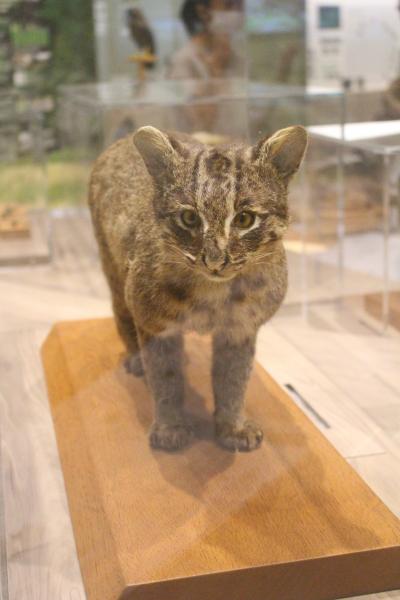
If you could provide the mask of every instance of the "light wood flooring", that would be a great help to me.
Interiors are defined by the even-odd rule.
[[[80,575],[48,404],[39,352],[42,343],[54,321],[105,316],[111,313],[107,288],[100,270],[87,213],[59,214],[53,221],[54,260],[51,264],[32,267],[5,268],[0,270],[0,572],[0,600],[84,600],[85,596]],[[306,312],[297,305],[289,304],[259,334],[258,359],[281,384],[289,387],[294,399],[341,453],[394,512],[400,517],[400,333],[390,328],[383,336],[378,323],[363,310],[362,298],[338,302],[320,301],[311,305]],[[400,600],[400,591],[374,595],[364,598]]]

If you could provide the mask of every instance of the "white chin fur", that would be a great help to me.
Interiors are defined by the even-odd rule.
[[[235,276],[235,273],[232,274],[228,276],[220,275],[213,275],[212,273],[208,273],[203,271],[201,271],[204,277],[209,280],[211,281],[218,282],[222,282],[227,281],[231,279]]]

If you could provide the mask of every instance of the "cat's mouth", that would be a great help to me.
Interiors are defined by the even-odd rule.
[[[197,258],[187,253],[184,253],[185,258],[191,267],[202,274],[205,278],[211,281],[221,282],[231,280],[236,276],[238,268],[242,267],[242,263],[239,264],[233,263],[228,264],[227,269],[225,265],[221,270],[212,270],[206,266],[204,259],[199,263]]]
[[[208,280],[222,282],[232,279],[237,274],[234,272],[212,272],[208,270],[205,270],[201,269],[201,272]]]

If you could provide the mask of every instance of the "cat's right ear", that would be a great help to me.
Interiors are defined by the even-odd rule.
[[[168,136],[152,126],[144,126],[137,130],[133,136],[133,141],[145,164],[150,175],[155,178],[158,178],[164,174],[170,172],[172,166],[177,160],[177,154]]]
[[[300,166],[307,148],[308,138],[307,130],[301,126],[292,126],[278,131],[273,135],[262,140],[254,148],[254,152],[256,160],[262,169],[268,164],[273,166],[279,176],[284,182],[288,183]]]

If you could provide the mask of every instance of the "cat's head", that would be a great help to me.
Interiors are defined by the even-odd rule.
[[[194,143],[148,126],[140,128],[134,135],[134,142],[155,184],[154,209],[167,250],[177,263],[183,262],[211,279],[224,281],[233,277],[247,265],[263,262],[273,251],[277,241],[282,237],[288,226],[288,214],[287,193],[289,181],[300,166],[307,144],[307,132],[301,125],[281,130],[252,147],[234,145],[223,147],[210,147]]]

